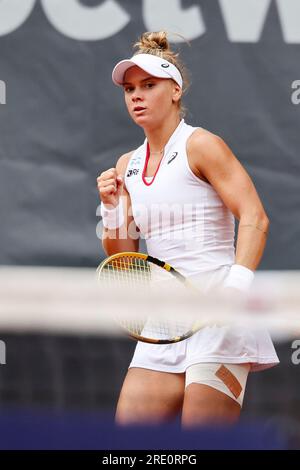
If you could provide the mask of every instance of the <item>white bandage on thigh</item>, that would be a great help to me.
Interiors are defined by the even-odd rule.
[[[204,384],[220,391],[226,394],[238,403],[242,407],[246,384],[248,375],[250,368],[250,364],[233,364],[211,363],[198,363],[187,368],[186,373],[186,380],[185,387],[192,383]]]

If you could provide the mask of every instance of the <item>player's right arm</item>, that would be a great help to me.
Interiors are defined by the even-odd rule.
[[[117,162],[116,167],[105,171],[98,176],[97,181],[97,185],[100,198],[103,204],[108,207],[117,207],[122,197],[124,218],[124,222],[118,229],[113,229],[103,228],[102,244],[105,252],[108,256],[116,253],[128,251],[135,252],[139,250],[139,233],[133,218],[131,208],[131,201],[130,196],[124,184],[125,172],[130,158],[133,152],[129,152],[121,156]]]

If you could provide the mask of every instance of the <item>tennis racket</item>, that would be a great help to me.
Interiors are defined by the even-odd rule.
[[[98,279],[104,286],[107,285],[111,288],[116,289],[116,296],[118,287],[132,290],[133,292],[143,288],[147,289],[147,295],[151,290],[151,286],[155,286],[157,293],[157,286],[164,286],[164,281],[171,281],[172,289],[184,286],[188,294],[196,293],[196,288],[180,273],[171,266],[163,261],[146,254],[134,252],[122,252],[111,256],[105,259],[99,266],[97,270]],[[199,322],[181,312],[179,317],[171,318],[170,312],[165,316],[165,307],[163,304],[160,308],[153,308],[154,311],[149,315],[140,310],[134,318],[115,317],[115,320],[129,336],[139,341],[155,344],[169,344],[182,341],[190,337],[204,325]]]

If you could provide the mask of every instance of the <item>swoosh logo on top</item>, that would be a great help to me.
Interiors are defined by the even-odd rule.
[[[167,163],[168,164],[169,164],[177,157],[178,153],[179,152],[173,152],[173,153]]]

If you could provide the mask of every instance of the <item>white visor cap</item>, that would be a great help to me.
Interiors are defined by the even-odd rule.
[[[125,72],[131,67],[136,65],[137,66],[146,72],[155,77],[173,79],[182,89],[183,82],[181,74],[177,67],[171,63],[157,56],[150,54],[138,54],[129,59],[123,60],[117,63],[113,70],[112,75],[112,79],[115,84],[119,86],[123,86]]]

